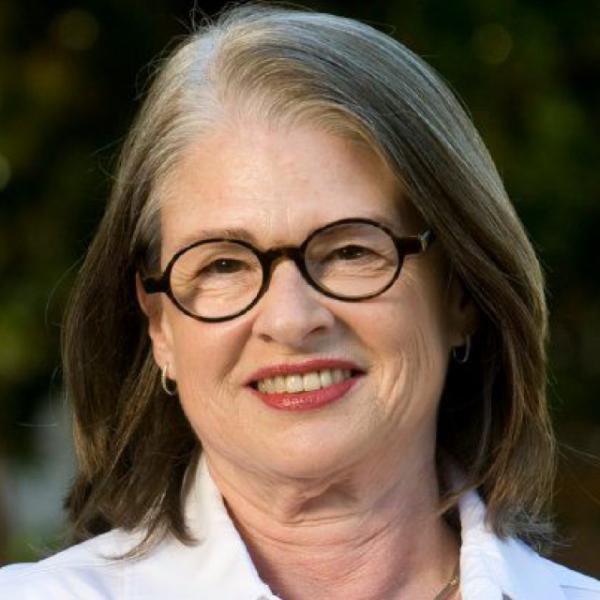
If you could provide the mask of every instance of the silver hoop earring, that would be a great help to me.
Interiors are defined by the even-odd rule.
[[[459,364],[465,364],[469,359],[471,351],[471,336],[467,335],[465,343],[463,346],[453,348],[452,353],[453,359]]]
[[[168,372],[168,363],[165,363],[162,369],[161,374],[161,384],[162,388],[167,395],[171,396],[175,396],[177,393],[177,388],[175,380],[172,384],[173,385],[169,385]]]

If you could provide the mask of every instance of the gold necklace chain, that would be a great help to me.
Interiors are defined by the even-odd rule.
[[[455,593],[459,586],[460,580],[460,565],[458,562],[450,580],[439,593],[435,596],[433,600],[447,600]]]

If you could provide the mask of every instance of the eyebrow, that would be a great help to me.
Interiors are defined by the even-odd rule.
[[[178,247],[183,248],[198,242],[210,239],[217,239],[240,240],[250,243],[256,247],[261,247],[260,243],[254,234],[248,230],[241,227],[229,227],[225,228],[198,229],[178,240]],[[402,225],[380,214],[374,213],[366,213],[368,214],[353,215],[346,217],[340,217],[340,219],[334,219],[331,223],[335,222],[343,218],[368,218],[385,226],[398,236],[404,235],[397,230],[402,230]],[[328,224],[327,222],[316,226],[306,233],[305,238],[309,236],[313,231]]]
[[[199,229],[182,238],[178,245],[182,248],[200,241],[211,239],[221,239],[219,238],[240,240],[248,242],[254,245],[258,244],[257,238],[249,231],[243,228],[236,227],[230,228]]]

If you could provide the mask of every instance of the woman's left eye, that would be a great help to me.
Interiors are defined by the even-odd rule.
[[[335,251],[330,254],[335,258],[340,258],[346,260],[354,260],[365,257],[367,255],[373,253],[368,249],[360,246],[354,245],[350,245],[335,250]]]

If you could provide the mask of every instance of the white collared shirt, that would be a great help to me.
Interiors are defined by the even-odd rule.
[[[14,565],[0,569],[0,600],[280,600],[260,578],[241,538],[228,514],[219,491],[210,476],[205,461],[200,459],[195,481],[186,502],[186,517],[190,531],[200,543],[188,547],[169,536],[140,560],[111,560],[107,557],[123,554],[141,540],[141,533],[131,533],[115,530],[91,539],[36,563]],[[518,540],[501,541],[485,526],[485,507],[474,491],[460,501],[461,532],[462,540],[460,563],[462,600],[600,600],[600,582],[543,559]]]

